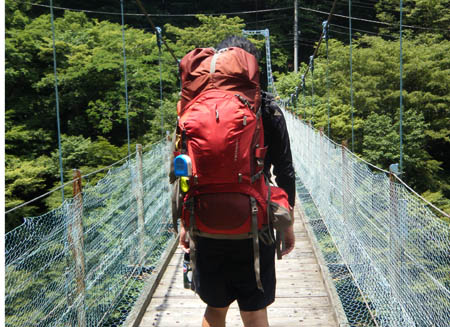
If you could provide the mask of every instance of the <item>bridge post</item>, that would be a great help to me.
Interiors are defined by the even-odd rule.
[[[144,205],[143,200],[144,196],[143,185],[143,176],[142,153],[142,144],[136,144],[136,172],[137,180],[135,194],[137,205],[138,230],[138,259],[137,261],[139,265],[143,259],[145,255],[144,242],[145,236],[144,227],[145,223],[144,216]]]
[[[324,160],[323,141],[323,131],[324,131],[323,127],[319,127],[319,136],[320,134],[319,143],[319,180],[320,190],[324,190],[324,179],[328,177],[324,173]],[[321,197],[324,196],[328,192],[324,191],[321,192]],[[327,202],[328,204],[328,198],[327,200],[326,198]]]
[[[348,205],[349,199],[348,195],[349,191],[348,178],[348,167],[346,150],[348,147],[348,141],[343,139],[341,148],[342,150],[342,215],[343,227],[346,228],[349,219],[348,215]],[[347,233],[344,233],[346,240],[348,237]],[[348,245],[348,240],[344,243]],[[352,265],[348,261],[347,264]]]
[[[401,300],[400,298],[402,293],[401,286],[403,283],[401,274],[403,257],[400,231],[402,230],[401,222],[399,218],[399,204],[397,190],[396,191],[395,175],[390,168],[389,177],[390,190],[389,193],[390,200],[389,239],[389,261],[392,271],[392,272],[388,277],[391,288],[392,300],[396,300],[401,304]]]
[[[71,249],[75,264],[75,273],[77,288],[76,292],[77,312],[78,327],[86,327],[86,318],[85,295],[86,291],[85,286],[85,267],[84,244],[83,217],[83,208],[82,185],[81,172],[77,169],[73,169],[73,220],[68,225],[68,241]]]

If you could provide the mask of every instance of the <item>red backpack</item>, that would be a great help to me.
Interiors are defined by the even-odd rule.
[[[182,98],[178,105],[178,122],[177,127],[178,143],[178,152],[189,156],[192,163],[192,175],[189,179],[189,191],[185,194],[182,215],[183,223],[189,231],[191,239],[197,235],[206,237],[224,239],[239,239],[252,238],[255,256],[259,259],[259,245],[258,234],[269,226],[269,213],[268,206],[271,196],[270,186],[266,181],[263,173],[266,148],[264,144],[264,134],[260,106],[261,102],[260,93],[258,64],[254,56],[239,48],[232,47],[218,51],[211,48],[193,50],[184,57],[180,64],[182,84]],[[278,188],[275,192],[283,204],[289,208],[286,193]],[[258,286],[262,290],[259,274],[259,260],[255,260],[255,269]],[[195,244],[191,241],[191,258],[195,268]]]

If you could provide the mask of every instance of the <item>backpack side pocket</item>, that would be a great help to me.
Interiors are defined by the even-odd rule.
[[[282,189],[278,187],[270,186],[271,190],[270,200],[269,205],[269,217],[273,227],[278,231],[282,232],[292,225],[292,219],[290,213],[289,207],[288,197],[287,193]]]

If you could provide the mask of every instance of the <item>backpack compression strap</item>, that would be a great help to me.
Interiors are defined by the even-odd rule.
[[[192,270],[192,276],[194,276],[196,268],[196,246],[194,238],[195,219],[194,216],[194,204],[193,197],[186,202],[190,208],[190,219],[189,217],[190,222],[189,235],[190,262]],[[193,282],[190,287],[195,291],[195,285]]]
[[[257,204],[255,198],[251,197],[250,198],[252,210],[252,237],[253,241],[254,261],[254,267],[257,286],[263,293],[264,291],[260,276],[260,254],[259,247],[258,226],[258,222],[257,217],[258,209]]]
[[[251,231],[253,243],[254,261],[254,267],[257,286],[260,291],[264,292],[261,280],[260,273],[260,253],[259,244],[258,221],[258,209],[256,200],[254,197],[250,197],[252,217],[251,227]],[[190,223],[189,234],[190,254],[190,258],[192,270],[193,274],[194,274],[196,267],[196,257],[195,234],[199,234],[195,226],[194,208],[194,204],[193,197],[186,202],[190,209]]]

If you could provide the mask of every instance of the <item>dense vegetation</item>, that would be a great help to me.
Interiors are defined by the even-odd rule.
[[[119,15],[93,15],[80,12],[57,10],[55,22],[56,46],[64,180],[70,180],[72,168],[79,168],[85,174],[110,164],[127,155],[126,109],[123,67],[122,34]],[[59,185],[59,171],[53,66],[52,35],[48,8],[7,0],[5,6],[6,34],[5,95],[6,211],[38,196]],[[446,211],[450,211],[450,86],[449,0],[415,0],[406,2],[404,22],[410,25],[419,25],[429,29],[406,29],[404,43],[404,152],[405,180],[428,199]],[[356,21],[353,26],[378,35],[355,35],[353,53],[354,110],[355,118],[355,151],[371,162],[385,168],[399,159],[399,74],[398,1],[381,0],[355,4],[353,15],[370,19],[379,19],[394,25],[379,25]],[[177,67],[167,51],[162,50],[162,80],[164,99],[162,107],[164,124],[162,129],[159,93],[159,51],[154,34],[142,17],[126,16],[126,47],[131,144],[154,142],[173,126],[176,118],[175,105],[178,95]],[[283,97],[291,94],[299,83],[304,64],[299,74],[289,73],[292,69],[292,39],[293,9],[236,16],[154,17],[155,24],[162,26],[164,36],[179,58],[194,47],[212,46],[229,34],[240,34],[242,29],[270,28],[273,64],[278,90]],[[325,47],[321,47],[314,74],[314,107],[310,95],[311,75],[307,78],[306,97],[304,103],[300,93],[297,110],[305,112],[319,127],[327,124],[328,95],[331,103],[331,137],[338,142],[351,138],[348,37],[345,18],[335,17],[331,29],[328,73],[329,85],[327,89]],[[222,4],[203,1],[181,1],[174,7],[163,1],[148,6],[149,12],[170,14],[226,12],[292,7],[293,1],[271,1],[261,3],[257,1],[227,1]],[[321,23],[326,15],[300,10],[300,59],[305,62],[321,32]],[[21,223],[23,216],[40,214],[59,204],[61,200],[59,191],[49,197],[6,215],[6,231]],[[89,1],[54,1],[57,6],[118,13],[119,1]],[[301,1],[302,6],[329,12],[332,1]],[[125,12],[140,12],[133,1],[125,1]],[[336,12],[347,15],[346,5],[340,2]],[[264,50],[262,40],[255,40],[260,48]]]

